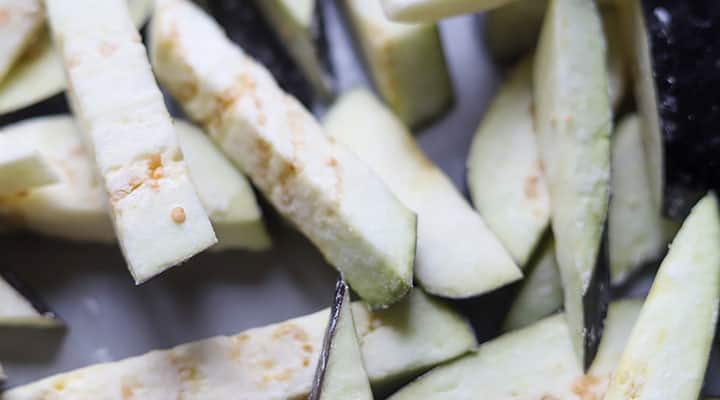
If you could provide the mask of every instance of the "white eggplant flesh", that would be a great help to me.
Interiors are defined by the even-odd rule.
[[[344,0],[342,1],[359,44],[371,78],[384,100],[406,125],[416,129],[435,120],[450,107],[454,96],[453,89],[437,24],[417,24],[397,23],[390,20],[384,14],[379,0]]]
[[[45,25],[45,20],[43,15],[42,26],[36,34],[34,39],[15,62],[5,78],[0,80],[0,114],[10,113],[33,105],[61,93],[66,86],[61,57],[55,50]],[[126,0],[133,20],[138,27],[142,26],[148,19],[152,6],[152,0]],[[41,9],[42,5],[41,0],[31,0]]]
[[[317,313],[261,328],[252,329],[231,337],[217,337],[112,363],[97,365],[47,378],[3,393],[3,400],[23,400],[91,398],[97,400],[126,400],[133,397],[148,400],[186,399],[221,400],[236,398],[240,392],[245,400],[268,400],[305,398],[310,390],[330,310],[324,310]],[[353,314],[366,369],[373,384],[398,376],[412,376],[442,362],[456,358],[476,345],[473,331],[458,314],[416,290],[401,303],[378,314],[369,311],[365,304],[353,304]]]
[[[353,152],[387,183],[400,200],[418,214],[418,238],[415,271],[416,279],[427,292],[444,297],[459,298],[475,296],[491,291],[521,278],[521,273],[508,252],[443,172],[428,159],[403,123],[371,93],[365,90],[354,90],[343,95],[325,116],[324,125],[327,134]]]
[[[608,211],[610,178],[610,135],[612,120],[608,91],[606,60],[606,48],[599,11],[592,0],[552,0],[547,11],[535,62],[534,83],[535,125],[537,129],[541,155],[550,193],[551,205],[551,224],[556,243],[556,254],[563,282],[565,308],[576,351],[581,362],[588,363],[584,348],[591,333],[587,328],[592,321],[587,320],[584,304],[600,255],[602,239]]]
[[[41,3],[37,0],[0,0],[0,82],[2,82],[14,64],[28,46],[35,40],[43,25],[44,21],[44,15]]]
[[[49,313],[42,313],[35,308],[30,301],[26,298],[4,279],[0,276],[0,327],[26,327],[43,328],[56,327],[62,325],[57,318],[53,315]]]
[[[254,0],[266,19],[270,22],[270,25],[280,39],[290,55],[301,70],[315,92],[323,99],[327,99],[332,96],[334,89],[334,79],[327,69],[323,64],[323,60],[317,39],[318,24],[316,11],[318,7],[323,7],[315,0]]]
[[[71,116],[63,115],[28,120],[5,128],[1,133],[9,145],[34,148],[59,176],[60,183],[11,196],[0,197],[0,217],[5,225],[71,240],[97,242],[115,242],[115,237],[106,208],[106,197],[93,171],[92,161],[83,146],[80,132]],[[199,129],[187,123],[177,121],[175,125],[188,166],[200,198],[217,233],[218,243],[212,250],[263,250],[271,245],[252,189],[246,179]]]
[[[50,165],[41,157],[39,153],[30,148],[15,147],[13,144],[6,141],[4,136],[0,135],[0,173],[0,195],[16,194],[26,190],[58,182],[58,177]]]
[[[654,204],[659,214],[663,204],[665,165],[664,159],[663,140],[660,125],[657,91],[652,72],[648,35],[644,17],[641,0],[627,0],[618,2],[620,9],[624,37],[629,38],[630,42],[627,51],[631,64],[631,75],[634,82],[634,88],[635,100],[641,120],[641,128],[643,143],[645,150],[646,171],[648,171]]]
[[[489,10],[518,0],[382,0],[384,9],[388,17],[399,22],[433,22],[441,19],[459,15],[479,12]]]
[[[411,289],[416,237],[416,216],[399,201],[380,179],[352,153],[329,138],[315,119],[298,101],[281,90],[269,72],[229,40],[216,22],[188,0],[158,0],[151,29],[154,66],[159,79],[181,104],[192,119],[201,122],[226,155],[241,168],[281,214],[288,219],[317,246],[328,262],[342,272],[349,285],[365,300],[379,307],[386,306],[399,300]]]
[[[694,400],[699,397],[715,333],[720,299],[720,216],[717,199],[714,194],[708,194],[693,209],[681,227],[662,263],[623,353],[618,367],[615,371],[605,400],[658,400],[663,399]]]
[[[246,177],[228,160],[211,140],[198,128],[188,123],[176,121],[176,129],[188,168],[199,197],[209,217],[219,241],[211,250],[242,249],[259,251],[271,248],[271,241],[263,222],[261,211],[252,188]]]
[[[348,287],[344,282],[339,282],[324,339],[323,349],[318,362],[318,366],[309,400],[334,400],[341,399],[364,400],[373,400],[373,395],[367,373],[363,364],[362,353],[359,343],[354,322]]]
[[[471,146],[467,166],[468,170],[467,179],[473,204],[491,229],[498,237],[519,265],[524,268],[548,227],[550,218],[550,197],[545,176],[542,168],[533,117],[532,72],[532,59],[525,59],[512,71],[508,79],[500,88],[476,133]]]
[[[555,255],[554,242],[550,236],[539,247],[533,261],[527,270],[527,274],[511,306],[503,325],[503,331],[509,331],[516,330],[528,326],[537,321],[553,314],[562,308],[563,302],[563,292],[560,275]]]
[[[94,156],[96,171],[109,198],[109,211],[118,241],[135,282],[139,284],[205,250],[217,242],[212,226],[192,184],[178,141],[174,126],[154,77],[140,36],[131,19],[124,0],[111,0],[100,3],[92,0],[76,0],[69,3],[62,0],[44,0],[56,47],[62,55],[68,84],[67,96],[85,139],[85,144]]]
[[[426,374],[391,396],[388,400],[466,400],[477,399],[479,393],[486,399],[562,399],[573,400],[602,399],[613,371],[616,366],[641,306],[640,301],[619,301],[610,306],[606,324],[606,330],[594,362],[586,374],[577,363],[569,330],[563,314],[552,316],[523,329],[508,333],[482,345],[474,352],[453,362],[438,367]]]
[[[611,199],[608,219],[611,276],[613,284],[621,284],[641,267],[656,260],[663,254],[670,236],[674,233],[673,224],[661,217],[654,204],[650,182],[645,166],[645,156],[641,138],[640,121],[636,115],[629,115],[620,122],[612,139],[612,171],[611,186],[613,195]]]
[[[512,62],[528,54],[532,53],[537,43],[543,20],[549,0],[518,0],[501,7],[490,11],[486,14],[485,23],[485,41],[493,58],[502,63]],[[604,31],[607,44],[607,55],[609,94],[614,110],[620,107],[630,86],[630,66],[626,51],[626,45],[621,26],[620,13],[613,0],[598,1],[602,14]]]

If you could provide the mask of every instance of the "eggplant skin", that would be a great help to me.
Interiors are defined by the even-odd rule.
[[[253,1],[247,0],[208,0],[207,2],[210,13],[223,27],[232,41],[236,43],[247,53],[267,67],[283,89],[293,95],[306,106],[312,105],[314,98],[312,89],[300,70],[285,49]],[[317,23],[318,31],[318,36],[323,36],[322,30],[323,24]]]
[[[664,211],[669,217],[682,218],[687,214],[691,206],[709,189],[720,190],[720,2],[713,0],[680,1],[676,0],[643,0],[643,8],[649,39],[654,82],[657,90],[658,111],[661,122],[661,132],[664,144],[665,176]]]

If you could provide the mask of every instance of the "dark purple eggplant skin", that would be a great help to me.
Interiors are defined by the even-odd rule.
[[[231,40],[238,44],[245,52],[262,63],[267,67],[283,89],[293,95],[305,105],[310,108],[316,99],[312,89],[299,68],[287,52],[282,43],[252,0],[207,0],[208,6],[211,13],[224,28]],[[318,1],[315,24],[313,24],[315,40],[327,71],[332,71],[329,60],[327,43],[324,26],[322,1]]]
[[[643,8],[649,39],[653,77],[657,91],[658,110],[664,146],[665,174],[664,213],[673,218],[683,218],[693,204],[709,189],[720,190],[720,2],[713,0],[643,0]]]

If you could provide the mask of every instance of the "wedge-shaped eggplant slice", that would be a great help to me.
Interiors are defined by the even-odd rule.
[[[44,15],[40,1],[36,0],[4,0],[0,3],[0,7],[3,17],[3,22],[0,26],[0,82],[2,82],[13,65],[30,43],[34,40],[41,29],[44,22]]]
[[[239,165],[282,215],[294,223],[320,250],[328,261],[342,272],[348,283],[363,299],[376,306],[389,305],[401,299],[411,287],[416,235],[416,216],[400,202],[377,176],[347,149],[328,138],[314,117],[298,102],[279,88],[268,71],[246,55],[226,38],[219,26],[199,8],[186,0],[158,1],[152,28],[153,57],[158,78],[183,106],[190,117],[203,123],[210,134],[229,157]]]
[[[31,327],[44,328],[61,326],[62,324],[50,310],[25,286],[13,275],[6,272],[0,272],[0,327]]]
[[[552,236],[548,234],[549,237],[544,240],[527,269],[527,274],[509,311],[503,325],[503,331],[509,331],[519,329],[529,325],[556,312],[561,309],[563,302],[563,294],[560,274],[555,256],[555,246]]]
[[[68,98],[86,142],[93,154],[98,175],[109,198],[109,210],[120,246],[136,283],[140,283],[212,246],[217,240],[207,215],[196,193],[182,155],[175,130],[156,83],[143,45],[123,0],[112,0],[99,3],[92,0],[78,0],[68,3],[62,0],[44,0],[55,43],[63,57],[68,85]]]
[[[403,24],[390,21],[382,11],[380,0],[343,0],[342,3],[362,51],[368,71],[380,94],[393,111],[410,127],[416,128],[437,118],[450,107],[453,100],[453,90],[437,25],[433,24]]]
[[[81,134],[71,116],[62,115],[29,120],[6,128],[0,134],[8,146],[33,147],[60,177],[60,183],[0,198],[0,225],[8,225],[66,239],[99,242],[115,241],[115,237],[106,209],[106,198],[93,172],[92,161],[82,145]],[[262,221],[262,216],[249,183],[200,130],[185,122],[175,122],[180,143],[201,200],[217,233],[219,243],[212,249],[237,249],[262,250],[271,245]]]
[[[611,184],[613,196],[610,203],[608,228],[609,232],[610,262],[612,282],[616,284],[622,283],[640,267],[656,260],[663,254],[670,236],[674,233],[673,223],[663,220],[654,204],[648,175],[645,166],[645,156],[641,140],[640,121],[636,115],[629,115],[622,120],[612,138],[612,177]]]
[[[485,21],[485,40],[492,56],[501,63],[510,63],[532,52],[537,43],[546,9],[548,4],[548,0],[516,0],[503,7],[488,12]],[[630,79],[629,62],[626,52],[627,41],[623,34],[620,13],[612,0],[599,1],[603,20],[603,26],[607,44],[608,81],[611,102],[614,108],[618,108],[627,94]]]
[[[273,30],[280,39],[291,57],[299,67],[319,98],[327,100],[334,94],[334,78],[328,54],[324,26],[322,1],[314,0],[254,0]]]
[[[603,282],[607,268],[602,243],[608,208],[610,172],[610,149],[609,142],[612,118],[608,96],[607,70],[605,60],[605,45],[600,17],[594,2],[589,0],[552,0],[548,9],[535,62],[534,81],[534,101],[540,151],[549,186],[552,208],[551,219],[556,245],[556,253],[563,282],[565,307],[575,349],[585,366],[590,364],[600,334],[605,307],[601,290],[607,283]]]
[[[682,2],[661,0],[649,1],[622,1],[627,30],[626,37],[634,39],[631,54],[634,59],[634,77],[636,81],[636,96],[640,114],[643,119],[643,132],[649,170],[651,174],[655,199],[665,214],[680,221],[693,205],[707,190],[720,188],[720,175],[717,161],[720,155],[718,133],[720,126],[720,76],[717,72],[717,60],[720,56],[720,4],[712,1]]]
[[[720,249],[717,244],[720,240],[720,214],[715,194],[709,194],[694,207],[673,242],[668,254],[661,265],[650,292],[626,346],[608,389],[606,400],[622,400],[630,398],[639,400],[660,399],[695,400],[699,397],[715,331],[720,300]]]
[[[193,388],[193,397],[200,399],[226,399],[237,398],[239,393],[254,400],[266,400],[303,398],[310,392],[314,373],[330,311],[324,310],[317,313],[270,326],[249,330],[232,337],[219,337],[180,346],[170,350],[158,351],[114,363],[98,365],[52,377],[3,393],[3,400],[38,400],[50,397],[55,399],[100,398],[122,398],[122,393],[131,393],[146,400],[174,399],[188,395],[188,386]],[[378,313],[370,312],[365,304],[355,303],[352,310],[366,370],[373,384],[409,374],[413,376],[433,366],[461,355],[476,345],[473,331],[460,315],[415,289],[402,303]]]
[[[432,22],[441,19],[457,15],[472,13],[491,9],[516,0],[382,0],[384,9],[389,18],[402,22]]]
[[[418,214],[418,236],[415,275],[419,283],[430,293],[446,297],[459,298],[480,295],[521,278],[521,273],[508,253],[478,215],[463,198],[451,182],[423,153],[408,130],[398,118],[367,90],[354,90],[343,95],[327,114],[324,121],[325,130],[328,135],[352,151],[386,182],[396,196]]]
[[[54,49],[46,28],[42,27],[36,34],[35,40],[33,40],[12,66],[5,79],[0,79],[0,114],[4,114],[14,112],[59,95],[65,88],[65,78],[63,73],[62,60]],[[148,17],[151,10],[151,0],[126,0],[133,20],[138,27],[144,24]],[[42,0],[23,0],[19,2],[27,2],[36,4],[38,8],[42,7]],[[43,16],[42,25],[45,26],[45,21]]]
[[[473,139],[467,164],[468,170],[467,179],[473,203],[488,225],[510,252],[515,261],[524,268],[548,226],[550,217],[550,199],[539,153],[536,134],[533,124],[532,71],[532,59],[526,59],[514,69],[493,101]]]
[[[521,330],[512,332],[481,345],[475,352],[450,363],[436,368],[390,397],[390,400],[421,399],[426,400],[457,400],[476,399],[480,393],[486,399],[602,399],[605,389],[640,310],[640,301],[620,301],[610,307],[606,331],[596,359],[586,375],[576,361],[576,357],[566,321],[562,314],[550,317]]]
[[[0,136],[0,174],[0,195],[15,194],[25,190],[42,186],[54,183],[58,181],[58,176],[46,161],[41,157],[39,153],[30,148],[15,147],[4,136]]]
[[[312,400],[330,400],[343,399],[372,400],[373,396],[368,377],[363,364],[362,355],[353,320],[352,307],[350,303],[349,288],[341,279],[337,285],[334,301],[330,313],[330,318],[323,342],[323,347],[319,357],[318,364],[313,383],[313,387],[309,399]]]

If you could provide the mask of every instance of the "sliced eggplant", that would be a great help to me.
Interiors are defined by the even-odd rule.
[[[486,399],[602,399],[604,391],[640,310],[641,303],[637,301],[620,301],[612,304],[609,311],[606,331],[596,359],[586,375],[576,361],[572,340],[565,318],[562,314],[550,317],[521,330],[508,333],[496,339],[481,345],[475,352],[450,363],[436,368],[391,396],[389,400],[424,399],[461,400],[478,398],[479,393]]]
[[[555,245],[550,234],[539,248],[527,270],[527,274],[512,305],[503,325],[503,331],[511,331],[525,327],[560,310],[563,304],[563,292],[560,274],[555,256]]]
[[[316,97],[310,81],[288,51],[286,46],[274,28],[263,14],[259,3],[267,0],[256,1],[218,0],[207,0],[208,9],[219,23],[227,32],[228,37],[236,43],[248,54],[259,61],[268,68],[282,89],[297,97],[305,106],[310,107],[315,103]],[[323,14],[317,14],[319,18]]]
[[[5,0],[0,3],[0,10],[2,13],[2,24],[0,24],[0,82],[2,82],[13,65],[23,52],[29,46],[39,33],[44,22],[44,15],[41,3],[37,0]]]
[[[6,141],[4,136],[0,136],[0,148],[2,151],[0,154],[0,195],[15,194],[25,190],[55,183],[58,181],[58,176],[38,152],[30,148],[25,148],[15,147]]]
[[[403,24],[390,21],[384,14],[379,0],[343,0],[342,3],[361,49],[372,80],[385,101],[404,123],[412,128],[417,128],[436,119],[451,106],[453,99],[453,89],[445,58],[442,44],[436,24]]]
[[[334,78],[331,64],[327,50],[327,44],[324,27],[324,19],[322,1],[314,0],[253,0],[282,42],[289,54],[302,71],[320,99],[329,100],[334,92]]]
[[[344,281],[340,280],[337,285],[329,320],[313,383],[313,387],[309,399],[313,400],[332,400],[341,399],[372,400],[373,396],[367,374],[363,365],[362,355],[353,319],[352,308],[350,302],[349,289]]]
[[[548,2],[547,0],[519,0],[510,3],[503,7],[488,12],[485,21],[485,39],[490,52],[495,59],[502,63],[513,62],[531,52],[537,44]],[[607,43],[608,80],[610,97],[612,105],[616,109],[621,105],[630,85],[629,66],[625,48],[626,44],[621,27],[619,11],[612,0],[598,1],[600,6],[603,19],[603,26]]]
[[[513,70],[493,101],[474,137],[470,150],[467,179],[473,203],[490,228],[498,237],[519,265],[524,268],[549,225],[550,213],[550,199],[539,153],[533,118],[532,77],[532,59],[526,59]]]
[[[389,18],[401,22],[433,22],[445,18],[458,15],[478,12],[495,8],[516,0],[382,0],[385,12]]]
[[[720,55],[720,4],[712,1],[685,2],[657,0],[622,1],[628,37],[634,38],[632,51],[637,102],[643,121],[643,138],[646,148],[648,167],[652,178],[654,198],[665,214],[674,219],[682,219],[693,205],[707,190],[720,188],[718,129],[720,125],[720,77],[717,60]]]
[[[605,399],[612,400],[636,399],[640,400],[657,399],[695,400],[699,397],[715,331],[720,300],[720,249],[717,244],[720,240],[720,213],[716,196],[710,193],[694,207],[673,242],[668,254],[661,265],[650,292],[612,378]]]
[[[645,160],[640,131],[640,121],[636,115],[629,115],[620,122],[612,140],[612,197],[609,210],[609,239],[611,276],[613,284],[621,284],[639,268],[658,259],[663,254],[666,244],[673,233],[672,223],[663,219],[654,204],[648,175],[645,166]]]
[[[40,328],[57,327],[63,325],[60,321],[39,299],[34,293],[19,281],[15,275],[3,270],[0,274],[0,327],[19,327]]]
[[[140,36],[131,19],[124,0],[110,0],[99,3],[93,0],[76,0],[69,3],[62,0],[44,0],[56,47],[63,57],[68,84],[67,96],[89,149],[94,155],[95,169],[108,196],[109,211],[118,241],[135,282],[139,284],[182,262],[218,242],[213,229],[189,175],[170,116],[154,77]]]
[[[599,12],[592,0],[552,0],[549,5],[536,57],[534,75],[534,100],[540,151],[549,187],[551,202],[551,224],[556,243],[556,254],[563,282],[565,307],[575,349],[582,363],[587,367],[592,361],[602,330],[602,323],[606,308],[604,291],[608,287],[606,246],[603,245],[609,198],[610,166],[610,148],[609,143],[612,120],[608,91],[605,45]]]
[[[403,123],[371,93],[365,90],[355,90],[344,94],[330,110],[324,120],[325,131],[332,138],[352,151],[388,184],[398,198],[418,215],[418,238],[415,271],[416,279],[427,292],[444,297],[463,298],[484,294],[521,278],[521,273],[509,254],[448,178],[425,155]]]
[[[59,55],[54,51],[51,40],[46,28],[42,27],[34,40],[13,66],[6,78],[0,81],[0,114],[14,113],[40,102],[47,104],[54,111],[59,108],[61,112],[65,111],[62,106],[58,107],[59,96],[65,88],[65,77],[63,73],[62,61]],[[131,16],[138,27],[143,25],[148,18],[151,10],[152,0],[127,0]],[[11,118],[12,122],[22,119],[26,115],[17,115],[17,118]],[[42,8],[41,0],[30,0]]]
[[[116,240],[106,209],[106,197],[93,172],[92,162],[82,145],[80,133],[73,119],[64,115],[29,120],[6,128],[0,132],[0,139],[5,138],[8,146],[34,148],[60,176],[60,183],[22,193],[0,198],[0,225],[10,225],[48,235],[74,240],[98,242],[112,242]],[[218,236],[218,243],[213,249],[235,249],[262,250],[271,245],[262,221],[262,216],[251,187],[247,181],[200,130],[185,122],[175,122],[183,153],[188,164],[191,177],[196,184],[199,196],[209,216]]]
[[[310,391],[330,310],[324,310],[317,313],[261,328],[252,329],[231,337],[218,337],[177,347],[171,350],[159,351],[113,363],[98,365],[44,379],[3,393],[3,400],[38,400],[49,397],[54,399],[101,398],[119,398],[128,393],[146,400],[174,399],[188,395],[188,390],[192,387],[192,397],[206,399],[230,399],[245,394],[255,400],[266,400],[304,398]],[[373,384],[409,374],[413,376],[433,366],[461,355],[476,345],[473,331],[460,315],[435,300],[430,299],[419,290],[414,290],[402,303],[378,313],[371,312],[365,304],[353,304],[353,314],[366,369]]]
[[[365,300],[379,307],[389,305],[401,299],[411,289],[416,237],[416,216],[400,202],[378,177],[352,153],[326,136],[318,122],[298,101],[281,90],[268,71],[245,54],[227,38],[213,19],[187,0],[158,1],[152,28],[152,53],[158,78],[180,103],[191,118],[202,123],[228,157],[237,163],[282,215],[290,220],[318,247],[330,264],[340,270],[351,287]]]

